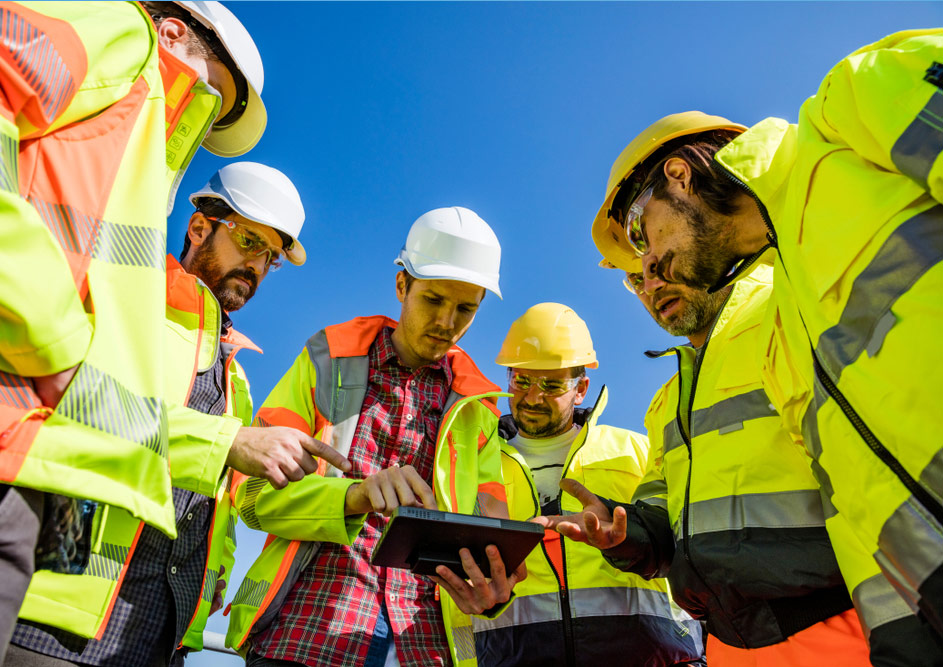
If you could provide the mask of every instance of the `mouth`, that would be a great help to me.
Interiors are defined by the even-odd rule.
[[[426,337],[438,344],[451,344],[451,338],[445,338],[441,336],[431,334],[427,334]]]
[[[661,299],[654,305],[658,313],[664,318],[676,313],[681,306],[681,301],[680,297],[674,296],[670,296]]]

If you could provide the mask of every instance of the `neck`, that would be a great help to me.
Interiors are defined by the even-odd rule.
[[[741,194],[736,212],[730,216],[730,228],[734,230],[734,246],[739,256],[745,258],[753,255],[769,243],[769,230],[757,203],[745,194]]]
[[[700,348],[705,344],[710,330],[710,326],[700,331],[688,335],[687,338],[694,348]]]
[[[391,341],[394,348],[401,363],[407,367],[413,369],[417,368],[427,363],[418,357],[407,344],[403,338],[404,334],[398,326],[393,331],[391,337]]]

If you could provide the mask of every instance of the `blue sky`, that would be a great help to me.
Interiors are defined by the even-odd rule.
[[[674,370],[674,359],[647,360],[641,352],[670,346],[675,340],[659,329],[622,285],[619,272],[600,269],[590,230],[613,160],[636,133],[665,114],[697,108],[748,125],[772,115],[795,121],[802,101],[814,93],[827,70],[847,53],[897,30],[943,25],[943,2],[827,2],[376,3],[232,2],[227,4],[252,32],[265,62],[265,99],[270,125],[258,146],[243,158],[281,168],[298,186],[308,215],[301,237],[309,255],[305,267],[288,266],[266,278],[252,303],[232,315],[236,326],[265,350],[265,355],[241,352],[257,407],[315,330],[362,314],[398,315],[393,262],[413,221],[428,209],[456,204],[473,209],[493,227],[502,244],[501,299],[488,295],[462,344],[486,375],[503,387],[504,372],[492,363],[510,323],[535,302],[558,301],[573,307],[591,328],[601,368],[590,372],[592,398],[604,383],[611,392],[603,422],[640,431],[649,399]],[[186,198],[225,162],[200,150],[183,181],[169,225],[169,250],[178,252],[191,209]],[[265,538],[240,526],[236,568],[230,598]],[[186,661],[193,667],[241,664],[241,660],[204,651]],[[208,629],[224,633],[226,620],[217,613]]]

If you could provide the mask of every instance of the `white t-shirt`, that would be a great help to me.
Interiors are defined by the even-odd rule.
[[[541,506],[556,498],[560,494],[559,484],[570,448],[579,433],[580,427],[574,424],[571,429],[557,436],[533,439],[525,436],[519,431],[508,443],[516,449],[524,458],[532,474]]]

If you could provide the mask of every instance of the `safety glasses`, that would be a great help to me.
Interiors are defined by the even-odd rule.
[[[204,215],[205,219],[224,224],[232,240],[243,255],[250,258],[266,255],[265,261],[267,269],[273,271],[278,270],[282,265],[282,250],[273,247],[255,232],[236,222],[212,216]]]
[[[649,246],[642,219],[642,215],[645,207],[651,199],[653,191],[653,186],[649,186],[631,203],[625,215],[624,228],[627,241],[640,258],[649,252]]]
[[[571,390],[577,386],[583,377],[559,378],[534,377],[529,375],[521,374],[516,368],[508,368],[508,383],[511,388],[517,391],[526,392],[535,384],[542,393],[547,396],[559,396]]]
[[[624,280],[623,281],[624,286],[630,291],[637,295],[643,293],[644,275],[640,272],[630,272],[626,271]]]

